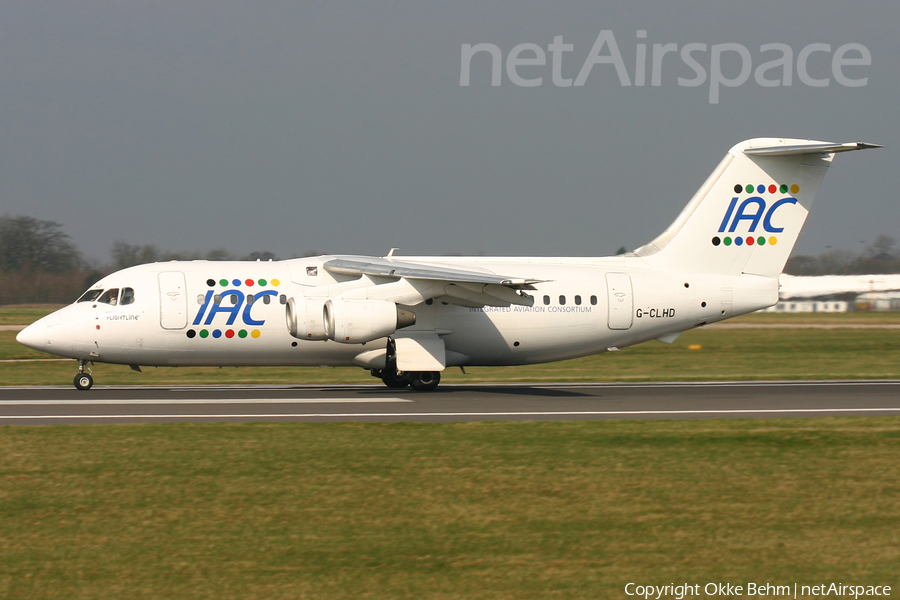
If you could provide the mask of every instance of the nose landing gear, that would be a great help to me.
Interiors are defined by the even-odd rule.
[[[85,367],[87,361],[79,359],[78,363],[79,363],[78,373],[74,379],[74,386],[79,390],[89,390],[93,384],[93,379],[90,373],[84,373]]]

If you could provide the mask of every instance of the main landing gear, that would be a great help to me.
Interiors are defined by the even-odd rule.
[[[74,384],[77,390],[89,390],[93,384],[93,379],[90,373],[84,373],[86,361],[81,359],[77,362],[79,363],[78,373],[74,379]]]
[[[373,376],[381,378],[385,385],[390,388],[397,389],[402,389],[410,387],[417,391],[430,391],[435,389],[439,385],[440,379],[440,372],[413,372],[398,374],[396,369],[374,370],[374,368],[371,372]]]
[[[393,389],[402,389],[410,387],[418,391],[430,391],[435,389],[440,381],[440,372],[398,372],[396,364],[395,351],[395,344],[392,338],[388,340],[385,370],[372,369],[371,374],[382,379],[386,386]]]

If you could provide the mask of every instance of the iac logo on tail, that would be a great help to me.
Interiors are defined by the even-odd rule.
[[[718,233],[735,233],[743,221],[748,223],[747,233],[755,234],[761,223],[763,231],[769,234],[781,233],[785,229],[777,225],[773,218],[777,210],[783,206],[797,203],[797,198],[790,196],[766,199],[765,195],[786,194],[797,194],[801,190],[798,184],[767,185],[737,184],[733,187],[736,195],[731,199],[718,229]],[[722,244],[726,246],[759,245],[774,245],[778,242],[776,235],[763,235],[729,236],[724,237],[714,236],[711,243],[715,246]],[[738,204],[740,196],[743,192],[759,194],[744,199]]]

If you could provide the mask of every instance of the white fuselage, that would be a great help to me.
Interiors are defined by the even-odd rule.
[[[253,263],[200,261],[157,263],[128,268],[106,277],[91,289],[120,291],[116,305],[98,299],[76,302],[34,323],[19,338],[23,343],[50,353],[88,361],[150,366],[215,365],[370,366],[358,357],[387,344],[387,336],[362,344],[297,339],[289,333],[285,320],[286,301],[320,286],[371,286],[371,280],[333,275],[322,267],[328,256]],[[407,307],[416,314],[416,323],[400,332],[434,332],[445,342],[446,366],[513,365],[555,361],[598,353],[654,339],[671,341],[679,332],[772,305],[777,301],[778,279],[751,275],[695,274],[649,268],[641,258],[620,256],[609,258],[564,258],[404,257],[404,261],[420,262],[543,280],[526,293],[534,298],[533,305],[466,307],[435,298]],[[127,302],[121,290],[131,289]]]

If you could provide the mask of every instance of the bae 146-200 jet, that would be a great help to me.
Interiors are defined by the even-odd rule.
[[[835,143],[795,139],[759,138],[735,144],[669,228],[651,242],[625,255],[598,258],[396,257],[327,256],[263,262],[176,261],[135,266],[104,277],[73,303],[21,330],[16,339],[27,347],[78,360],[75,387],[86,391],[94,382],[85,365],[97,362],[142,366],[360,366],[394,388],[435,389],[446,367],[523,365],[556,361],[615,350],[653,339],[671,343],[681,332],[771,306],[778,301],[779,278],[825,174],[836,153],[879,147],[865,142]]]

